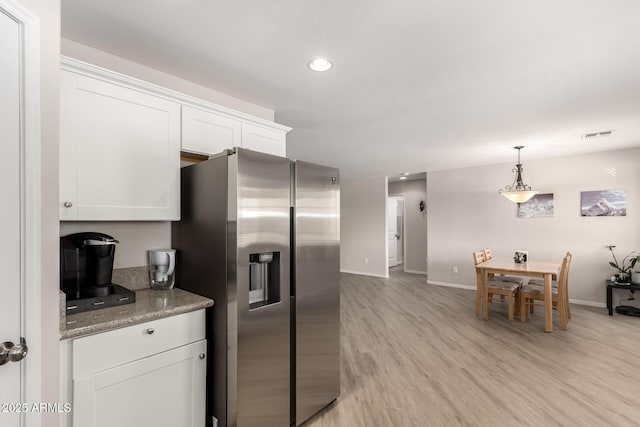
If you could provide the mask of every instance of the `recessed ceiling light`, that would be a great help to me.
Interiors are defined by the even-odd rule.
[[[308,65],[310,69],[314,71],[321,72],[327,71],[332,68],[333,65],[331,61],[325,58],[317,58],[313,60],[308,64]]]
[[[408,172],[406,172],[401,174],[404,176],[407,176],[411,174]]]
[[[406,180],[408,178],[406,176],[402,176],[398,179],[402,180]]]

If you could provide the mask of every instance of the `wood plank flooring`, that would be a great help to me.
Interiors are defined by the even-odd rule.
[[[609,318],[606,309],[572,305],[568,331],[561,331],[558,314],[554,311],[554,333],[543,333],[544,320],[542,307],[538,308],[527,324],[507,321],[507,305],[496,301],[490,305],[489,321],[484,321],[474,313],[475,293],[467,290],[427,285],[425,276],[393,272],[389,280],[348,274],[341,274],[342,297],[341,308],[342,334],[341,395],[335,403],[305,423],[304,427],[440,426],[640,426],[640,318],[617,315]]]

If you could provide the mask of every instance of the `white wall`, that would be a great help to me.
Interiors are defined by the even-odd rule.
[[[570,297],[575,300],[599,304],[606,302],[604,280],[611,276],[612,270],[608,265],[610,254],[604,245],[617,244],[617,255],[622,256],[634,250],[640,250],[640,149],[631,149],[576,156],[528,161],[524,158],[524,180],[536,190],[554,193],[555,213],[554,218],[517,218],[517,206],[498,194],[497,190],[513,180],[512,164],[502,164],[452,170],[429,172],[427,178],[428,262],[429,282],[459,284],[475,286],[475,275],[471,253],[488,246],[496,257],[512,257],[515,249],[529,250],[530,260],[555,260],[559,262],[567,250],[574,254],[570,275]],[[628,197],[628,215],[624,217],[580,217],[580,191],[625,189]],[[615,168],[616,177],[606,172],[604,168]],[[452,266],[459,266],[459,274],[452,274]]]
[[[111,70],[189,95],[220,105],[274,122],[274,111],[194,83],[176,76],[143,65],[67,39],[61,38],[61,54],[70,57],[107,69]]]
[[[341,271],[352,273],[375,276],[388,277],[388,272],[386,266],[387,259],[386,232],[386,217],[387,181],[386,177],[377,177],[373,178],[342,178],[340,185],[340,196],[341,218],[340,222],[341,242]],[[364,262],[366,257],[369,263]]]
[[[271,121],[274,120],[274,111],[210,89],[166,73],[63,38],[61,46],[62,54],[92,64],[149,82],[208,101]],[[91,231],[102,232],[113,236],[120,241],[116,251],[114,263],[114,268],[121,268],[147,265],[146,250],[156,248],[171,248],[171,222],[60,222],[60,235],[83,231]]]
[[[396,195],[404,195],[405,205],[405,229],[404,234],[405,242],[404,265],[404,270],[408,272],[426,274],[427,270],[427,219],[419,210],[419,203],[422,199],[426,204],[427,196],[427,191],[426,180],[418,180],[390,182],[388,186],[388,192],[389,196]]]

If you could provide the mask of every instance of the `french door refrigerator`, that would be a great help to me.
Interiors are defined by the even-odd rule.
[[[214,299],[215,306],[207,310],[208,361],[207,366],[207,425],[225,427],[273,427],[297,425],[337,398],[339,391],[340,348],[339,325],[339,187],[337,170],[303,162],[292,162],[286,158],[235,148],[201,163],[183,168],[181,175],[181,221],[172,224],[172,244],[177,250],[176,286]]]

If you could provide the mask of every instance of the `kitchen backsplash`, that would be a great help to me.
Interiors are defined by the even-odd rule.
[[[150,288],[149,267],[150,266],[146,265],[145,266],[113,269],[112,283],[120,285],[131,290],[140,290]]]
[[[104,233],[113,237],[120,242],[116,247],[114,262],[114,269],[124,269],[148,264],[147,250],[171,248],[171,222],[148,222],[144,221],[130,222],[125,221],[119,222],[113,221],[109,222],[93,221],[80,222],[62,221],[60,225],[60,236],[79,232],[92,231]]]

